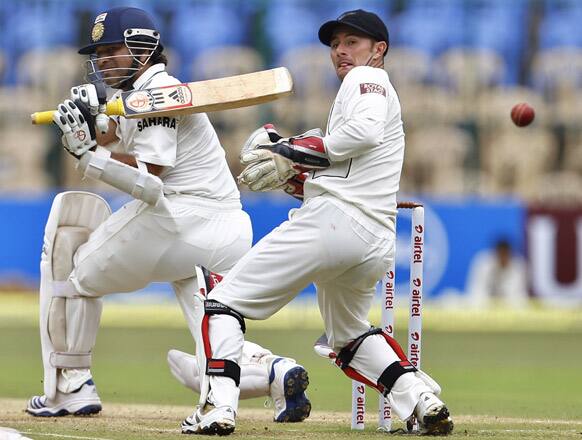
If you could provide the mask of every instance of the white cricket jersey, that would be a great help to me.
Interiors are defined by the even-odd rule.
[[[164,166],[160,177],[164,184],[164,194],[180,193],[223,201],[240,202],[240,194],[226,162],[225,154],[215,131],[205,113],[167,117],[154,117],[139,119],[126,119],[122,117],[115,118],[117,123],[116,134],[121,141],[107,146],[114,150],[134,155],[139,161]],[[179,84],[179,80],[169,75],[165,70],[165,65],[160,63],[149,68],[134,82],[133,89],[142,89]],[[117,98],[122,92],[118,91],[112,98]]]
[[[403,162],[404,150],[404,135],[399,98],[389,80],[388,75],[383,69],[365,66],[354,67],[345,77],[331,109],[324,142],[331,164],[329,168],[312,172],[304,184],[305,200],[320,195],[343,201],[337,206],[349,215],[356,218],[361,217],[361,212],[394,231],[394,221],[396,213],[396,199]]]

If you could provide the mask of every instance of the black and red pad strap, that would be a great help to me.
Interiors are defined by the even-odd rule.
[[[369,336],[382,333],[382,328],[372,328],[372,329],[356,338],[341,349],[338,354],[335,362],[342,370],[347,368],[364,340]]]
[[[378,380],[378,387],[385,397],[388,395],[397,379],[404,374],[410,372],[414,372],[418,370],[407,360],[402,360],[400,361],[396,361],[389,365],[383,372]]]
[[[207,299],[204,301],[205,307],[205,315],[204,319],[208,319],[206,318],[213,315],[223,314],[231,316],[238,320],[242,330],[243,334],[246,332],[246,327],[244,317],[239,313],[227,306],[215,300]]]
[[[206,374],[209,376],[218,376],[227,377],[232,378],[238,388],[240,383],[240,379],[241,371],[240,366],[235,362],[230,360],[222,359],[208,359],[206,366]]]

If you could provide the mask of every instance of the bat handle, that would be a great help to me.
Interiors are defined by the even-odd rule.
[[[30,116],[31,118],[31,123],[34,125],[40,125],[49,124],[53,122],[53,115],[55,112],[54,110],[50,110],[48,111],[44,111],[32,113]]]
[[[31,121],[33,125],[40,125],[49,124],[53,122],[53,116],[56,110],[51,110],[47,111],[36,112],[31,114]],[[125,115],[122,99],[118,98],[114,100],[107,103],[106,110],[106,114],[110,116],[115,115],[121,116]]]

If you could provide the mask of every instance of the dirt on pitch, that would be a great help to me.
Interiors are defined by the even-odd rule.
[[[182,406],[162,406],[137,404],[106,404],[104,410],[97,416],[83,417],[37,418],[27,415],[23,410],[25,401],[17,399],[0,399],[0,439],[4,439],[1,428],[9,428],[17,430],[24,436],[33,440],[51,439],[106,440],[168,439],[185,439],[184,435],[180,434],[179,427],[181,420],[192,412],[192,407]],[[231,438],[282,439],[299,439],[308,438],[344,440],[362,436],[367,439],[385,438],[387,434],[376,432],[374,414],[367,415],[365,432],[354,432],[349,430],[350,413],[313,411],[309,419],[303,423],[289,424],[277,424],[272,422],[272,409],[248,409],[242,408],[237,419],[237,429]],[[476,416],[460,415],[454,417],[455,425],[454,437],[464,436],[473,439],[521,439],[542,438],[563,439],[582,438],[582,421],[525,419],[488,416]],[[396,427],[401,427],[402,423],[396,423]]]

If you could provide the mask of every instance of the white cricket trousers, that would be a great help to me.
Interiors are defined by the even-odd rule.
[[[309,200],[300,208],[291,212],[290,218],[257,243],[234,267],[208,297],[215,299],[237,311],[247,318],[258,320],[267,319],[289,302],[303,289],[312,282],[316,283],[319,308],[324,321],[325,330],[331,345],[336,351],[371,328],[367,318],[374,297],[376,284],[385,271],[393,254],[395,233],[364,216],[358,221],[342,212],[340,202],[321,196]]]
[[[252,230],[250,220],[238,201],[222,202],[185,195],[175,195],[164,198],[155,208],[138,200],[131,201],[107,218],[77,250],[73,258],[74,267],[69,279],[76,291],[83,297],[100,297],[108,294],[137,291],[152,282],[171,282],[190,330],[194,331],[194,308],[192,291],[197,288],[195,265],[201,264],[217,272],[227,272],[250,248],[252,241]],[[74,328],[77,321],[95,323],[91,326],[67,336],[67,343],[72,347],[80,347],[84,342],[86,351],[91,351],[94,343],[102,307],[93,307],[87,313],[86,301],[71,301],[68,328]],[[76,389],[91,376],[88,369],[73,370],[69,369],[67,375],[58,376],[59,389],[64,390]]]
[[[361,214],[358,220],[343,211],[355,212],[324,195],[309,200],[299,209],[293,212],[289,219],[255,245],[234,267],[217,287],[208,296],[230,307],[249,319],[265,319],[277,312],[311,282],[316,282],[319,308],[324,321],[325,331],[331,346],[336,352],[371,329],[367,318],[374,297],[376,284],[384,273],[394,253],[395,233]],[[391,365],[402,360],[392,346],[380,335],[372,335],[364,339],[349,365],[358,376],[376,385],[384,371]],[[212,315],[209,320],[208,337],[213,358],[240,362],[244,340],[238,321],[229,315]],[[411,415],[422,393],[432,390],[411,372],[400,376],[391,389],[390,398],[394,412],[404,420]],[[230,379],[211,375],[209,399],[216,405],[228,405],[236,410],[238,403],[238,390]]]
[[[252,242],[252,228],[248,214],[241,210],[240,202],[222,202],[185,195],[168,196],[161,205],[154,207],[138,200],[131,201],[115,212],[91,234],[89,240],[79,247],[74,257],[74,269],[70,278],[78,291],[84,296],[102,296],[107,294],[137,291],[152,282],[175,282],[195,278],[194,265],[200,264],[218,273],[226,272],[250,249]],[[174,288],[180,288],[175,283]]]

